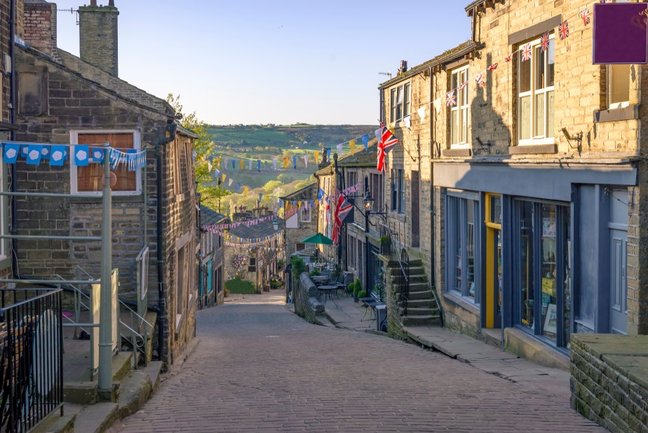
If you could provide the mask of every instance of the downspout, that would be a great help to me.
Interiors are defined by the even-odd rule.
[[[10,22],[9,29],[10,33],[9,52],[11,60],[10,89],[10,122],[13,127],[16,123],[16,105],[17,98],[16,79],[15,56],[16,17],[16,0],[10,0]],[[18,269],[16,239],[11,239],[11,260],[12,272],[16,278],[20,278],[17,274]],[[10,207],[11,214],[10,218],[11,224],[11,234],[15,234],[15,227],[16,203],[15,196],[11,196],[10,199],[11,202]],[[11,164],[11,172],[10,192],[16,192],[16,171],[15,164]],[[12,141],[16,141],[16,130],[12,128],[10,132],[10,137]]]
[[[432,66],[429,67],[430,81],[430,89],[429,93],[430,107],[430,118],[429,122],[430,128],[430,160],[431,200],[431,241],[430,280],[436,285],[435,273],[436,256],[435,233],[436,229],[435,224],[435,196],[434,173],[435,148],[436,142],[435,125],[433,119],[436,114],[433,101],[434,99],[434,76]]]
[[[164,256],[163,252],[164,240],[163,234],[165,230],[165,222],[163,219],[163,204],[165,198],[162,192],[164,183],[163,161],[165,157],[166,149],[167,139],[162,139],[158,147],[156,163],[157,179],[156,191],[157,201],[157,264],[158,290],[158,345],[159,351],[158,356],[160,360],[163,360],[163,354],[165,350],[164,330],[167,322],[168,322],[165,295],[165,285],[163,273],[164,267]]]

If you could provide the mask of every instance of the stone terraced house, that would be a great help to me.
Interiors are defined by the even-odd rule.
[[[521,0],[478,0],[465,7],[472,28],[471,39],[409,70],[404,63],[396,76],[381,85],[381,118],[401,141],[388,156],[385,191],[389,227],[395,247],[412,263],[420,264],[444,314],[444,326],[488,341],[545,364],[567,367],[574,333],[648,334],[648,265],[644,251],[648,239],[645,148],[648,84],[648,67],[641,65],[595,65],[592,61],[593,22],[581,17],[583,9],[593,12],[590,1]],[[561,24],[568,22],[569,36],[561,35]]]
[[[16,140],[35,143],[100,144],[107,142],[119,149],[146,149],[145,167],[132,172],[123,167],[113,170],[113,267],[119,269],[121,298],[132,301],[138,285],[136,257],[145,247],[149,248],[147,293],[149,307],[157,313],[157,338],[155,345],[159,357],[169,365],[177,359],[194,335],[197,286],[198,211],[192,162],[192,141],[196,135],[178,126],[176,113],[167,102],[118,78],[117,21],[119,13],[112,0],[105,6],[97,6],[96,0],[78,9],[80,30],[80,58],[58,48],[56,42],[56,4],[40,0],[24,0],[24,43],[16,44],[17,120]],[[12,232],[18,234],[75,236],[99,234],[101,225],[101,165],[79,167],[69,161],[63,167],[31,166],[19,161],[16,165],[12,186],[17,191],[62,192],[79,196],[55,201],[39,198],[15,199]],[[49,278],[56,274],[69,278],[100,277],[101,252],[98,243],[79,241],[43,240],[16,240],[12,246],[18,276]]]

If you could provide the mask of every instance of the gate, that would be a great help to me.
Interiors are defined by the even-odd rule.
[[[10,433],[23,433],[29,431],[52,412],[58,409],[62,410],[63,399],[62,324],[61,289],[54,290],[44,289],[1,289],[0,326],[0,431]]]

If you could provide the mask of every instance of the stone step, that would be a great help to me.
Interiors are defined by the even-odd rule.
[[[411,275],[406,279],[400,275],[396,276],[392,276],[392,284],[403,284],[407,282],[409,282],[410,285],[420,283],[426,283],[427,285],[428,281],[427,276],[423,275]]]
[[[409,275],[425,275],[425,269],[422,267],[410,267],[409,271]],[[393,276],[400,276],[402,271],[400,267],[395,267],[397,268],[390,268],[390,274]]]
[[[433,299],[433,295],[431,290],[427,289],[428,290],[420,291],[410,291],[409,293],[408,300],[431,300]]]
[[[436,304],[433,299],[429,298],[430,299],[426,298],[427,299],[409,299],[408,302],[408,308],[437,308]]]
[[[403,326],[431,326],[440,325],[440,315],[414,316],[408,316],[410,315],[402,317],[402,322]]]
[[[411,307],[408,303],[407,313],[407,317],[422,316],[433,316],[438,314],[438,308],[434,307]]]

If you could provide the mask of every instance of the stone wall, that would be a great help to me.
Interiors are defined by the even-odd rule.
[[[293,301],[295,313],[312,323],[317,323],[317,315],[323,314],[325,310],[324,305],[318,300],[318,290],[306,272],[304,272],[297,278],[293,276]]]
[[[119,11],[113,5],[103,6],[82,6],[78,9],[80,40],[80,58],[115,76],[118,76],[118,19]]]
[[[590,334],[574,336],[572,340],[571,363],[571,406],[584,416],[598,423],[614,433],[641,432],[648,432],[648,384],[645,373],[648,366],[648,336],[632,336]]]

